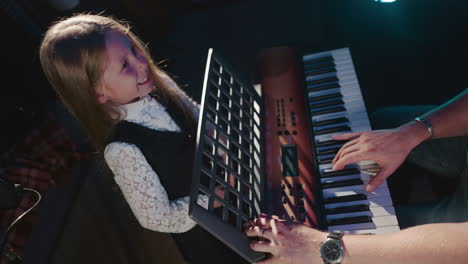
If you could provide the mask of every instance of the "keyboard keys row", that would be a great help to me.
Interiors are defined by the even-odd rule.
[[[333,158],[348,140],[333,140],[331,136],[344,133],[366,131],[371,129],[351,57],[347,48],[328,52],[307,55],[303,57],[304,70],[307,98],[313,129],[313,136],[316,158],[319,168],[322,191],[322,197],[325,209],[324,213],[329,230],[340,230],[352,233],[384,233],[399,230],[390,194],[386,183],[382,184],[373,192],[366,192],[365,188],[372,176],[361,169],[358,164],[352,164],[341,170],[335,171],[331,170]]]

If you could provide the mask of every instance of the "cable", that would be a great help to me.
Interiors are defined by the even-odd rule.
[[[15,219],[8,227],[6,231],[0,241],[0,256],[3,255],[4,248],[6,244],[9,233],[16,224],[26,215],[33,209],[38,205],[42,198],[41,194],[37,191],[33,189],[27,188],[22,188],[15,184],[15,187],[21,191],[25,191],[34,193],[37,197],[37,201],[27,210]]]

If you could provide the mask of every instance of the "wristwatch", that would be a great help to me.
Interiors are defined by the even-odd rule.
[[[321,256],[324,261],[325,264],[340,264],[344,255],[344,249],[342,239],[344,233],[340,231],[333,231],[328,235],[326,240],[322,242],[321,246],[320,247],[320,252]]]

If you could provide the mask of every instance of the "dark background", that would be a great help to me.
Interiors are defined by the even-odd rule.
[[[58,11],[50,6],[46,0],[3,1],[1,20],[2,24],[2,83],[0,109],[2,125],[1,145],[3,150],[27,133],[30,123],[25,121],[57,105],[55,95],[42,73],[38,58],[38,47],[42,34],[51,22],[58,18],[82,11],[99,12],[128,20],[142,39],[147,42],[156,61],[160,61],[190,95],[199,101],[207,51],[211,47],[218,51],[240,71],[255,80],[255,56],[261,48],[286,45],[296,47],[299,52],[315,52],[345,47],[350,47],[363,94],[369,113],[380,107],[394,105],[423,104],[440,104],[454,96],[466,87],[467,51],[466,46],[468,42],[465,15],[468,10],[468,5],[465,1],[401,0],[388,4],[377,3],[371,0],[331,0],[323,1],[301,0],[288,1],[270,0],[221,0],[203,1],[175,0],[171,1],[127,0],[82,0],[79,6],[69,11]],[[67,121],[66,112],[53,110]]]
[[[310,53],[346,47],[350,48],[364,98],[369,114],[381,107],[397,105],[435,105],[443,103],[459,93],[467,86],[468,50],[467,22],[464,18],[468,10],[468,2],[456,0],[401,0],[387,4],[377,3],[372,0],[254,0],[82,0],[74,10],[60,11],[53,8],[47,0],[0,0],[0,20],[2,27],[0,85],[0,154],[5,153],[27,136],[47,118],[53,117],[60,121],[69,136],[78,146],[81,152],[88,149],[80,128],[59,102],[43,74],[39,63],[38,50],[42,35],[53,20],[79,12],[103,13],[127,20],[133,25],[133,29],[148,45],[153,56],[195,100],[200,100],[207,50],[213,48],[242,73],[253,81],[257,78],[255,67],[257,55],[261,49],[276,46],[294,46],[299,53]],[[45,237],[39,236],[39,245]]]

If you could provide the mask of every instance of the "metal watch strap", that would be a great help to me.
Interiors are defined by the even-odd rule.
[[[332,232],[326,237],[338,240],[341,240],[344,235],[344,233],[339,231],[334,231]]]

